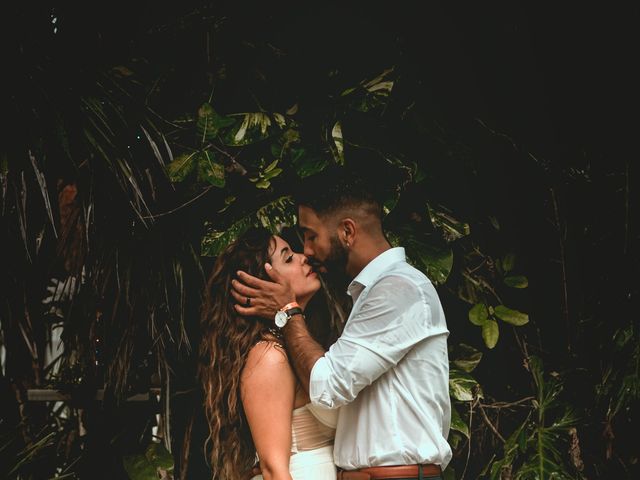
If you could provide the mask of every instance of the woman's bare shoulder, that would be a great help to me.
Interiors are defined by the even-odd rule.
[[[266,373],[284,369],[290,372],[291,368],[288,357],[283,345],[275,338],[266,337],[266,338],[256,343],[249,352],[243,374],[251,373],[253,371],[263,371]]]

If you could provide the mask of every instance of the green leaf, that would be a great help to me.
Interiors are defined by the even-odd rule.
[[[171,454],[166,449],[162,443],[158,443],[152,442],[146,450],[145,455],[149,462],[153,465],[158,468],[167,469],[173,468],[173,458]]]
[[[268,180],[264,180],[264,179],[257,182],[256,183],[256,187],[261,189],[265,189],[269,188],[270,184],[270,183]]]
[[[227,127],[234,124],[235,119],[219,115],[209,103],[204,103],[198,110],[196,129],[202,142],[208,141],[210,142],[216,139],[220,129]]]
[[[497,343],[499,336],[499,328],[497,323],[495,320],[489,319],[482,326],[482,336],[486,346],[490,349],[494,348]]]
[[[509,308],[503,305],[498,305],[500,306],[495,307],[494,312],[496,316],[505,322],[515,326],[521,326],[528,323],[529,319],[527,314]]]
[[[318,173],[325,169],[329,163],[326,158],[321,156],[308,154],[303,148],[291,148],[291,161],[297,175],[301,178],[305,178]]]
[[[262,174],[263,179],[265,180],[269,180],[276,177],[277,176],[284,171],[283,170],[282,168],[275,168],[271,170]]]
[[[261,141],[269,137],[273,131],[278,131],[282,128],[279,120],[272,121],[271,117],[268,114],[261,112],[250,113],[242,114],[242,122],[236,127],[231,130],[228,135],[224,137],[224,142],[229,145],[236,146],[242,146],[247,145]]]
[[[421,265],[423,270],[425,270],[427,275],[434,283],[441,284],[445,283],[451,271],[453,264],[453,251],[449,248],[441,248],[424,243],[414,243],[415,249],[412,256],[416,257],[418,261]]]
[[[465,437],[469,438],[470,434],[468,425],[463,421],[459,413],[456,408],[452,404],[451,409],[451,429],[462,433]]]
[[[528,287],[528,281],[527,277],[523,276],[509,276],[504,278],[504,283],[508,286],[515,288],[523,289]]]
[[[245,216],[240,219],[231,225],[225,230],[212,230],[203,236],[201,244],[201,251],[203,256],[217,257],[227,246],[233,242],[249,228],[252,224],[253,216]]]
[[[272,201],[260,208],[256,212],[256,216],[262,226],[274,233],[278,233],[281,229],[283,225],[292,226],[296,224],[296,208],[290,196],[284,196]]]
[[[197,161],[197,152],[181,155],[172,162],[167,165],[167,170],[169,177],[172,182],[179,182],[184,181],[187,176],[193,171]]]
[[[173,467],[173,460],[171,456],[161,444],[152,443],[143,454],[123,456],[123,462],[124,468],[131,480],[155,480],[158,478],[157,473],[158,468],[169,469]]]
[[[348,95],[357,89],[359,87],[351,87],[341,92],[341,96],[346,96]]]
[[[201,181],[206,182],[212,185],[220,188],[225,186],[225,170],[223,165],[215,162],[215,158],[213,152],[205,151],[198,156],[198,180]]]
[[[506,273],[512,270],[515,264],[515,262],[516,258],[514,254],[510,253],[504,256],[502,260],[502,267],[505,273]]]
[[[276,159],[270,163],[263,171],[265,173],[267,173],[274,169],[277,165],[279,161],[279,159]]]
[[[450,395],[457,400],[465,402],[468,401],[473,401],[475,393],[479,390],[479,386],[476,380],[472,376],[465,372],[459,371],[456,369],[451,369],[449,377],[449,387]]]
[[[486,305],[482,303],[478,303],[471,308],[468,314],[469,321],[473,324],[478,326],[482,326],[487,321],[489,317],[489,313]]]
[[[470,372],[474,370],[482,359],[482,352],[466,344],[460,344],[450,350],[450,354],[455,357],[452,361],[455,366],[466,372]]]

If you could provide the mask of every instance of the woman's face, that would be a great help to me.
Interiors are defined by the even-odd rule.
[[[319,290],[321,286],[319,278],[307,261],[307,257],[303,254],[293,252],[287,242],[278,236],[273,236],[275,249],[271,255],[271,262],[274,269],[288,280],[296,296],[297,302],[301,305],[306,304],[311,297]]]

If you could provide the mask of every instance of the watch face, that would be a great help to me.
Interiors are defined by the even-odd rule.
[[[275,316],[275,325],[280,328],[284,327],[286,325],[288,317],[286,313],[282,311],[278,311]]]

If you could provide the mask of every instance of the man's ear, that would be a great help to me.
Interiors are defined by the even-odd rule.
[[[353,245],[357,231],[357,226],[356,221],[348,217],[343,219],[340,223],[339,230],[339,237],[346,246]]]

